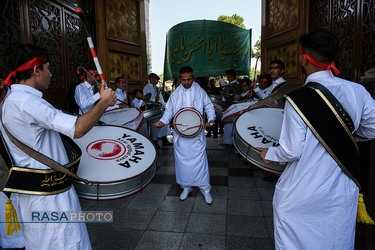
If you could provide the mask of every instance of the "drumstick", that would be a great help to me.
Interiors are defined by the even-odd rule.
[[[181,130],[181,131],[185,132],[184,131],[195,128],[200,127],[204,127],[211,126],[214,124],[200,124],[202,125],[198,125],[186,128]]]
[[[170,123],[172,124],[166,124],[163,126],[170,126],[168,125],[173,126],[173,125],[176,126],[176,125],[183,126],[189,126],[186,124],[176,124]]]

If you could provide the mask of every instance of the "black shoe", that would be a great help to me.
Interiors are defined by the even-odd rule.
[[[157,149],[160,149],[160,145],[158,144],[157,140],[152,142],[154,143],[154,144]]]
[[[213,138],[218,138],[218,135],[214,135]]]
[[[162,136],[162,146],[166,146],[173,145],[173,143],[170,143],[165,135],[163,138]]]
[[[263,178],[264,181],[273,182],[277,181],[279,178],[279,176],[274,174],[272,174]]]
[[[206,136],[207,138],[213,136],[211,134],[207,134]]]
[[[223,147],[224,150],[234,150],[234,145],[228,144],[228,145]]]

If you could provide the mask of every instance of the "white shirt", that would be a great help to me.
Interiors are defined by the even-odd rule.
[[[86,81],[76,86],[75,93],[75,100],[80,109],[79,110],[79,114],[84,114],[91,110],[94,106],[96,102],[100,99],[100,95],[99,92],[98,92],[94,94],[94,90],[95,86],[91,85]]]
[[[143,89],[143,95],[145,95],[149,93],[151,93],[151,96],[149,100],[153,102],[156,102],[156,96],[159,96],[159,100],[158,101],[164,108],[166,104],[163,97],[161,92],[156,85],[151,84],[153,83],[147,83]]]

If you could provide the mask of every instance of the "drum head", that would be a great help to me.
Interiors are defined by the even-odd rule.
[[[117,125],[121,126],[133,121],[138,118],[141,114],[140,110],[139,110],[135,108],[123,108],[121,109],[117,109],[106,112],[103,114],[100,120],[104,122],[109,125]]]
[[[200,133],[202,129],[203,119],[199,112],[193,108],[183,108],[176,113],[173,120],[174,127],[176,132],[182,136],[187,137],[194,137]]]
[[[225,86],[223,89],[223,96],[227,99],[232,98],[237,95],[241,94],[241,90],[237,86],[233,85],[228,85],[230,86]]]
[[[235,123],[234,134],[234,144],[238,152],[251,163],[263,169],[280,175],[284,168],[284,166],[274,162],[269,164],[264,163],[259,157],[259,153],[255,148],[259,147],[264,148],[268,148],[272,146],[278,146],[283,116],[283,109],[275,108],[258,108],[246,112],[239,116]]]

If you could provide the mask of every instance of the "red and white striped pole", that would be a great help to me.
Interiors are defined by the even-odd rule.
[[[83,11],[82,8],[78,7],[76,9],[77,16],[78,14],[81,18],[85,32],[86,32],[88,44],[89,46],[91,55],[93,59],[94,63],[99,75],[101,81],[103,81],[103,79],[106,83],[104,76],[99,60],[97,56],[95,48],[92,40],[91,35],[88,29],[87,21]],[[105,87],[107,88],[107,84]]]

